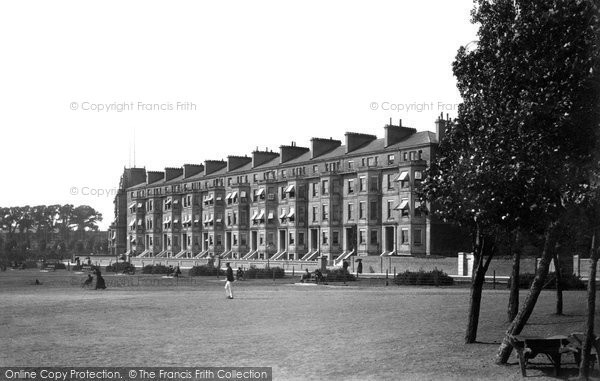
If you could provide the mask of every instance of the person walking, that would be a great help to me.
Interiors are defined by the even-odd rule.
[[[233,271],[231,267],[229,262],[227,262],[226,265],[226,283],[225,285],[226,295],[228,299],[233,299],[232,286],[233,281],[234,283],[234,278]]]
[[[358,259],[357,273],[357,277],[360,275],[358,274],[362,274],[362,268],[363,270],[362,261],[361,259]]]

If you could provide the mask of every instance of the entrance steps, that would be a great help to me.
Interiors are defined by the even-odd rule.
[[[316,260],[317,255],[318,257],[319,252],[318,248],[317,250],[311,251],[310,251],[300,259],[303,261]]]
[[[287,250],[282,250],[278,252],[269,259],[273,260],[277,260],[279,259],[286,254],[287,254]]]
[[[351,256],[355,253],[355,250],[350,250],[352,251],[347,251],[341,254],[334,262],[334,266],[340,266],[342,265],[344,260],[345,260]]]

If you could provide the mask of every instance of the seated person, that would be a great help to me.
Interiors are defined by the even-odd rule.
[[[236,274],[236,279],[239,280],[243,279],[244,275],[244,272],[241,267],[238,267]]]
[[[308,270],[309,269],[306,269],[304,274],[301,275],[301,282],[304,283],[306,281],[310,280],[311,276],[311,275]]]
[[[179,266],[177,266],[174,272],[173,276],[175,277],[179,277],[181,275],[181,271]]]

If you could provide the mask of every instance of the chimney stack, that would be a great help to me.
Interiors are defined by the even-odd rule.
[[[363,134],[362,133],[346,132],[345,136],[346,140],[346,154],[353,151],[369,143],[377,138],[375,135]]]
[[[251,158],[242,156],[228,156],[227,159],[227,170],[230,171],[234,170],[243,166],[251,162],[252,160]]]
[[[184,164],[183,167],[183,171],[184,179],[186,179],[192,176],[202,172],[204,170],[204,166],[201,164]]]
[[[183,168],[166,167],[164,173],[164,179],[165,181],[169,181],[183,174]]]
[[[146,184],[150,184],[160,180],[164,178],[164,172],[160,171],[148,171],[147,174],[146,180]]]
[[[438,143],[441,143],[444,138],[448,120],[444,120],[443,115],[443,111],[435,122],[436,128],[436,132]]]
[[[261,165],[265,163],[270,161],[279,156],[279,154],[278,153],[270,152],[266,149],[265,151],[261,151],[255,150],[257,151],[252,152],[252,166],[253,168]]]
[[[205,170],[205,175],[208,175],[213,173],[226,167],[227,163],[225,161],[221,160],[205,160],[204,168]]]
[[[331,151],[337,147],[341,146],[341,141],[337,140],[333,140],[332,138],[327,139],[319,138],[311,138],[311,145],[312,146],[311,153],[311,159],[313,159]]]
[[[282,164],[295,158],[296,158],[309,151],[310,149],[306,147],[300,147],[295,145],[295,142],[292,142],[291,145],[287,146],[284,145],[280,146],[280,164]]]

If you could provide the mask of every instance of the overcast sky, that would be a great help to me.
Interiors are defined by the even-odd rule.
[[[32,205],[57,203],[88,204],[104,214],[103,229],[114,219],[112,199],[124,166],[133,166],[132,142],[135,133],[135,165],[152,170],[251,153],[257,146],[278,151],[278,146],[292,142],[307,147],[311,137],[331,137],[342,140],[346,131],[369,133],[380,137],[389,118],[420,130],[434,130],[434,120],[441,111],[455,117],[459,98],[451,68],[457,49],[475,39],[476,27],[469,22],[472,0],[444,1],[394,1],[295,2],[275,1],[17,1],[0,3],[0,110],[2,187],[0,191],[0,206]]]

